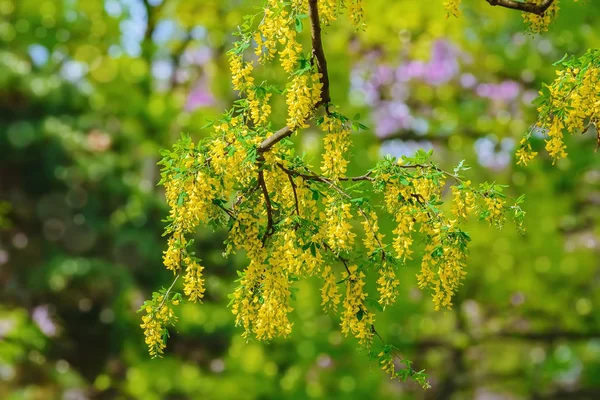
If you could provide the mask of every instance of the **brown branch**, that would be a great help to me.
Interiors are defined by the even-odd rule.
[[[289,180],[292,188],[295,202],[295,210],[297,215],[300,216],[299,208],[299,204],[297,194],[296,185],[291,174],[287,174]]]
[[[323,105],[328,105],[331,101],[329,86],[330,86],[326,59],[324,53],[321,35],[321,29],[318,11],[317,0],[309,0],[309,12],[311,24],[312,52],[313,59],[316,60],[317,69],[321,75],[320,81],[323,86],[321,90],[321,99],[318,103],[314,105],[315,109]],[[289,137],[294,131],[291,127],[285,126],[277,131],[272,135],[260,143],[257,150],[259,154],[269,151],[273,146],[285,138]]]
[[[521,11],[535,14],[541,16],[545,13],[548,8],[554,3],[554,0],[543,0],[540,4],[536,4],[531,2],[520,2],[512,0],[486,0],[490,5],[494,6],[498,6],[502,7]]]
[[[262,165],[260,165],[258,175],[258,182],[262,190],[263,196],[265,200],[267,215],[267,225],[265,233],[262,240],[263,244],[263,248],[268,239],[274,232],[273,212],[272,205],[264,177],[264,170],[262,169]]]
[[[314,174],[304,174],[294,170],[289,169],[278,162],[277,166],[289,175],[299,176],[306,180],[321,182],[327,184],[345,198],[352,200],[353,198],[333,181],[328,178]],[[379,238],[370,220],[364,210],[360,206],[356,204],[358,210],[369,226],[374,238],[382,250],[382,259],[385,259],[385,252],[384,247]],[[366,180],[373,181],[374,179],[369,177],[370,173],[354,178],[347,178],[344,180]]]
[[[348,266],[348,262],[349,260],[334,252],[332,248],[325,242],[322,242],[323,247],[334,255],[343,264],[348,274],[347,278],[336,283],[339,284],[346,281],[347,280],[353,281],[354,280],[350,279],[351,273]]]
[[[316,64],[319,72],[322,75],[320,80],[323,86],[321,90],[321,100],[317,103],[316,107],[325,104],[326,105],[331,102],[329,87],[329,80],[327,66],[327,62],[324,53],[321,36],[321,31],[320,20],[318,12],[318,0],[309,0],[308,7],[311,24],[312,52],[313,59],[316,60]]]
[[[265,152],[269,150],[276,144],[280,141],[290,136],[294,132],[289,126],[285,126],[261,142],[256,151],[260,154]]]
[[[383,137],[378,137],[379,142],[383,143],[389,141],[395,140],[408,141],[421,142],[444,143],[448,142],[453,135],[449,135],[430,133],[421,134],[413,130],[399,130]],[[483,137],[487,134],[486,133],[467,128],[461,128],[460,132],[461,136],[475,139]]]
[[[227,214],[230,218],[235,219],[237,219],[236,218],[232,210],[229,209],[218,203],[213,203],[216,204],[218,208],[219,208]]]
[[[329,178],[311,173],[302,173],[298,171],[287,168],[282,164],[278,162],[277,166],[289,175],[297,176],[302,178],[307,181],[315,181],[330,184],[334,184]],[[350,177],[338,178],[339,181],[373,181],[376,179],[369,176],[373,173],[370,171],[363,175],[354,177]]]

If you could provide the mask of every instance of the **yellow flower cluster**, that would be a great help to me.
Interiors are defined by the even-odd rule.
[[[539,33],[546,32],[550,24],[555,18],[559,10],[559,0],[555,0],[545,12],[542,16],[527,12],[523,12],[522,15],[524,22],[528,24],[530,30],[535,33]],[[537,4],[541,4],[544,0],[530,0],[530,2]]]
[[[466,219],[470,213],[474,210],[475,202],[475,197],[470,187],[471,185],[471,181],[467,181],[460,187],[456,186],[452,186],[451,189],[453,197],[453,206],[452,211],[454,215],[458,218]]]
[[[377,214],[372,210],[367,219],[365,217],[361,223],[363,227],[364,231],[364,235],[363,242],[368,252],[372,253],[381,248],[384,236],[379,231],[378,218]]]
[[[263,61],[271,59],[277,53],[277,42],[282,33],[288,30],[288,24],[287,17],[289,12],[283,8],[281,2],[274,0],[269,0],[264,10],[264,16],[255,35],[255,39],[257,43],[256,54],[260,56]],[[266,52],[263,51],[263,47]]]
[[[149,349],[149,352],[152,357],[158,357],[162,355],[166,346],[164,337],[167,335],[167,327],[175,324],[177,319],[172,309],[169,304],[176,305],[180,302],[177,300],[167,301],[163,301],[164,297],[161,296],[156,299],[156,303],[160,303],[155,310],[151,305],[147,305],[144,310],[147,314],[142,317],[142,322],[141,327],[144,331],[145,338],[145,342]]]
[[[379,298],[378,302],[384,307],[391,305],[395,302],[397,295],[397,288],[401,282],[397,278],[395,271],[391,265],[384,260],[382,264],[379,268],[379,277],[377,281],[377,290],[379,293]]]
[[[558,77],[549,88],[550,92],[549,96],[550,104],[545,104],[539,108],[540,113],[544,112],[544,118],[540,123],[541,127],[547,130],[546,150],[554,160],[566,157],[566,147],[563,140],[563,131],[572,133],[586,130],[589,125],[598,123],[600,119],[600,69],[597,65],[587,65],[585,69],[577,68],[569,68],[557,71]],[[544,108],[549,106],[549,110]]]
[[[319,14],[322,20],[326,25],[331,23],[331,22],[336,20],[339,11],[338,6],[338,0],[319,0],[318,3]]]
[[[322,301],[321,304],[326,312],[337,312],[338,304],[340,303],[341,295],[338,290],[336,277],[330,266],[326,266],[323,270],[322,275],[321,275],[324,281],[323,285],[321,289],[321,297]]]
[[[324,176],[331,178],[334,182],[345,175],[347,169],[348,161],[347,153],[351,144],[350,137],[350,128],[338,118],[334,116],[325,115],[321,127],[326,134],[323,140],[324,144],[324,152],[322,159],[321,170]]]
[[[314,107],[321,99],[321,95],[322,83],[320,82],[321,74],[317,73],[299,74],[294,76],[286,97],[286,101],[288,112],[287,125],[292,129],[308,128],[307,120],[314,111]]]
[[[459,8],[460,5],[462,0],[448,0],[443,2],[443,5],[447,13],[446,18],[452,16],[456,17],[460,16],[461,12]]]
[[[248,338],[253,331],[254,327],[254,322],[257,318],[261,298],[260,285],[261,278],[264,267],[262,261],[257,261],[251,258],[249,265],[245,269],[239,286],[234,293],[234,300],[232,306],[232,312],[236,318],[236,326],[243,326],[244,332],[242,336]],[[260,251],[258,253],[264,256],[264,252]]]
[[[352,231],[352,227],[350,223],[352,216],[349,203],[342,201],[336,197],[330,196],[325,200],[326,214],[324,218],[325,222],[325,238],[327,245],[331,248],[334,253],[338,254],[341,252],[352,251],[356,234]]]
[[[367,298],[367,294],[364,290],[364,281],[365,275],[362,271],[358,271],[357,265],[353,265],[348,268],[348,271],[343,273],[343,278],[346,283],[346,292],[343,304],[344,309],[341,319],[341,325],[342,331],[345,335],[352,334],[358,339],[361,345],[370,345],[373,336],[372,325],[374,322],[374,314],[370,313],[364,303],[365,299]]]
[[[256,89],[248,91],[247,99],[249,103],[250,116],[252,121],[255,125],[265,125],[268,121],[269,117],[271,113],[271,107],[268,102],[272,95],[271,93],[262,93],[262,96],[258,95]]]
[[[348,4],[347,5],[348,12],[351,22],[356,26],[361,28],[363,21],[364,17],[363,0],[346,0]]]
[[[166,268],[176,274],[181,268],[182,260],[182,255],[185,248],[186,242],[185,237],[179,232],[178,232],[168,238],[168,245],[167,249],[163,253],[163,263]]]
[[[186,272],[184,278],[184,286],[183,290],[188,299],[193,302],[200,301],[204,297],[205,287],[202,272],[205,268],[199,264],[198,260],[194,259],[188,255],[185,256],[184,262],[186,266]]]
[[[271,339],[278,336],[286,336],[290,334],[292,329],[292,325],[288,319],[288,313],[293,310],[289,305],[290,293],[290,283],[287,270],[290,260],[293,260],[287,246],[273,250],[271,254],[269,264],[263,272],[263,277],[261,283],[262,304],[260,304],[254,323],[254,333],[259,340],[264,339]]]
[[[232,52],[229,56],[229,62],[232,79],[233,88],[239,92],[242,93],[254,84],[254,79],[252,75],[253,68],[253,64],[250,62],[244,62],[242,56]]]
[[[487,210],[485,219],[491,224],[502,227],[505,221],[505,216],[503,210],[505,206],[505,201],[500,198],[496,197],[485,197],[484,200]]]
[[[443,187],[443,181],[437,187],[432,180],[416,176],[418,177],[408,179],[410,185],[404,185],[398,181],[390,181],[386,187],[385,198],[387,211],[394,216],[397,225],[393,232],[395,236],[393,242],[393,247],[399,259],[405,261],[410,258],[412,252],[411,247],[413,243],[412,233],[416,223],[423,223],[429,218],[430,214],[425,205],[431,200],[432,196],[440,196],[440,187]],[[420,175],[424,172],[420,170]]]
[[[212,186],[214,179],[207,176],[203,172],[198,172],[196,176],[190,175],[173,177],[165,183],[165,192],[167,203],[170,208],[170,219],[179,232],[191,232],[201,223],[205,223],[211,218],[212,212],[212,201],[215,193]],[[187,157],[184,165],[192,165],[195,160],[191,157]]]
[[[538,152],[534,152],[530,143],[527,137],[523,137],[520,142],[519,147],[516,153],[517,164],[525,166],[534,159]]]
[[[279,52],[280,63],[285,71],[291,74],[297,66],[302,47],[296,40],[296,31],[293,25],[293,19],[289,18],[290,11],[286,9],[286,3],[276,0],[268,0],[267,5],[264,10],[264,16],[253,37],[257,45],[255,49],[255,54],[259,56],[259,61],[264,62],[273,59],[277,51],[277,43],[281,44],[283,47]],[[305,6],[304,1],[300,1],[296,0],[291,6],[297,10],[302,10]]]
[[[566,150],[566,146],[564,143],[564,139],[563,134],[564,124],[562,120],[556,119],[550,126],[547,132],[548,137],[545,148],[553,160],[564,158],[567,156]]]
[[[451,308],[453,295],[460,285],[462,280],[466,274],[464,268],[466,265],[466,254],[460,242],[461,238],[458,231],[456,231],[452,221],[440,221],[429,225],[425,225],[421,228],[430,238],[430,242],[426,245],[425,252],[421,264],[421,273],[417,276],[419,288],[429,288],[433,293],[433,302],[436,310],[443,308]]]

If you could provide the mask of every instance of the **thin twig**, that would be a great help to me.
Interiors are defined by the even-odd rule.
[[[268,239],[274,232],[273,211],[271,202],[266,184],[264,176],[264,170],[261,168],[259,168],[258,177],[258,182],[262,190],[263,196],[265,200],[267,215],[267,225],[265,233],[262,240],[263,248]]]
[[[328,105],[331,101],[329,86],[330,86],[326,59],[324,53],[321,35],[321,29],[318,11],[317,0],[309,0],[309,12],[311,24],[312,51],[313,57],[316,61],[318,71],[321,75],[320,81],[323,85],[321,91],[321,99],[318,103],[314,105],[315,109],[323,105]],[[294,131],[291,127],[285,126],[277,131],[260,143],[257,150],[259,154],[269,151],[273,146],[285,138],[289,137]]]
[[[295,210],[297,215],[300,216],[299,205],[297,194],[296,185],[291,174],[287,174],[288,177],[292,188],[295,202]]]
[[[304,174],[294,170],[289,169],[282,165],[283,164],[278,163],[277,166],[285,172],[291,174],[302,177],[303,179],[308,180],[321,182],[327,184],[341,195],[351,200],[353,199],[352,197],[330,179],[313,173],[308,174]],[[382,250],[382,258],[385,259],[385,253],[383,244],[381,243],[373,226],[370,220],[364,210],[358,204],[356,206],[359,212],[363,217],[369,226],[373,234],[373,236]],[[357,178],[361,178],[361,180],[368,180],[373,181],[367,174]]]
[[[170,293],[181,274],[182,273],[178,273],[175,277],[172,283],[165,293],[162,300],[160,304],[156,309],[156,310],[160,310],[164,305]]]
[[[236,219],[235,215],[232,210],[230,210],[222,205],[217,203],[213,203],[218,207],[227,214],[230,218],[235,219]]]
[[[502,7],[521,11],[535,14],[541,16],[545,13],[550,6],[554,3],[554,0],[545,0],[538,4],[531,2],[522,2],[511,0],[486,0],[490,5],[494,6],[498,6]]]
[[[308,8],[311,24],[312,52],[313,59],[316,60],[317,69],[321,75],[320,81],[323,85],[321,91],[321,99],[316,106],[317,107],[323,104],[327,105],[331,102],[329,86],[330,87],[327,67],[327,63],[324,52],[321,36],[321,31],[320,20],[318,12],[318,0],[309,0],[308,4]]]

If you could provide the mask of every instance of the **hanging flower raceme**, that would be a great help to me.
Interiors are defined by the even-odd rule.
[[[552,4],[548,8],[542,15],[538,15],[533,13],[527,12],[523,12],[522,15],[524,22],[528,25],[531,32],[537,33],[546,32],[551,22],[555,19],[560,7],[559,6],[559,0],[554,0]],[[545,0],[529,0],[535,4],[540,5]]]
[[[314,107],[321,99],[320,95],[322,87],[320,81],[321,75],[318,73],[304,73],[298,74],[293,77],[287,94],[286,101],[288,108],[288,113],[287,124],[292,130],[308,127],[307,120],[314,111]]]
[[[447,13],[446,17],[452,16],[456,17],[460,16],[461,12],[459,8],[460,5],[462,0],[448,0],[443,2],[443,5]]]
[[[338,116],[332,114],[328,114],[323,117],[321,125],[322,130],[326,133],[323,140],[324,148],[323,158],[321,168],[323,175],[332,179],[335,183],[340,178],[345,177],[348,163],[348,158],[347,154],[350,147],[350,127]]]
[[[212,135],[196,144],[185,135],[169,151],[163,151],[161,178],[169,210],[165,232],[168,237],[163,263],[175,276],[170,288],[155,293],[144,305],[143,327],[150,353],[159,357],[164,350],[169,329],[176,321],[173,307],[181,301],[202,302],[207,292],[204,277],[211,270],[194,252],[193,236],[199,225],[226,232],[224,256],[237,253],[247,259],[230,297],[231,310],[244,338],[266,340],[288,336],[294,328],[289,316],[293,309],[297,281],[321,278],[320,303],[326,312],[339,315],[342,334],[354,336],[372,354],[379,354],[381,367],[397,379],[411,378],[426,387],[425,374],[412,369],[405,359],[406,375],[393,365],[394,351],[375,330],[375,315],[394,303],[400,294],[397,270],[412,258],[421,257],[421,270],[417,278],[420,287],[431,292],[436,308],[449,308],[465,273],[468,236],[460,229],[460,222],[474,214],[496,226],[501,226],[509,213],[521,225],[524,214],[519,205],[521,198],[511,205],[498,184],[473,185],[460,174],[468,168],[461,162],[452,173],[441,170],[432,160],[432,152],[418,151],[414,157],[385,158],[362,176],[347,177],[352,129],[367,129],[364,125],[343,115],[331,102],[318,28],[312,30],[313,55],[309,60],[303,55],[299,36],[303,35],[303,20],[332,22],[343,9],[361,27],[363,15],[362,1],[296,0],[289,2],[268,0],[262,13],[247,18],[229,57],[233,87],[241,96],[230,110],[212,123]],[[312,124],[324,131],[322,160],[319,173],[304,156],[297,155],[290,137]],[[258,65],[273,62],[288,80],[284,89],[265,81],[255,84],[252,50],[259,57]],[[286,126],[277,130],[271,129],[270,104],[284,99],[287,105]],[[379,215],[387,212],[394,224],[390,240],[379,229]],[[445,211],[442,188],[451,185],[452,209]],[[366,289],[368,280],[377,285],[369,298]],[[321,18],[305,18],[318,7]],[[423,242],[424,254],[418,253],[415,243]]]
[[[540,92],[540,96],[535,102],[538,106],[539,120],[534,130],[546,134],[545,147],[553,162],[567,156],[564,134],[581,132],[596,131],[597,143],[600,147],[600,135],[597,127],[600,120],[600,50],[589,50],[586,54],[579,58],[564,59],[558,63],[563,69],[557,71],[557,78],[552,84],[548,85]],[[538,154],[532,150],[531,140],[533,135],[529,134],[522,139],[517,153],[518,163],[525,166]]]

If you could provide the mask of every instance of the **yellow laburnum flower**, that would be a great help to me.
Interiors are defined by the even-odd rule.
[[[269,264],[264,270],[262,275],[261,284],[262,304],[260,304],[257,312],[256,319],[253,323],[253,331],[258,340],[266,340],[281,336],[284,337],[290,334],[292,330],[292,323],[288,320],[288,315],[293,309],[289,306],[289,301],[291,293],[290,288],[290,282],[287,269],[290,258],[289,250],[284,246],[275,246],[269,258]]]
[[[527,12],[523,12],[522,15],[524,22],[528,24],[531,31],[535,33],[539,33],[546,32],[551,22],[553,21],[557,14],[559,9],[559,0],[555,0],[550,6],[544,13],[543,15],[539,15],[532,13]],[[530,2],[537,4],[541,4],[544,0],[530,0]]]
[[[363,0],[347,0],[346,2],[349,16],[352,23],[357,27],[361,27],[364,17]]]
[[[260,306],[260,284],[262,272],[264,268],[263,262],[264,258],[264,252],[255,259],[251,259],[249,265],[244,271],[239,287],[235,290],[232,308],[232,312],[235,316],[236,326],[242,326],[244,329],[243,337],[248,338],[252,334],[255,324],[258,319],[258,310]]]
[[[299,55],[302,51],[302,47],[296,40],[296,31],[288,28],[285,32],[283,36],[279,41],[284,45],[283,49],[279,52],[279,56],[281,64],[284,70],[288,73],[293,73],[298,65]]]
[[[525,166],[530,162],[537,156],[538,152],[532,151],[531,145],[526,137],[523,137],[520,142],[520,146],[516,153],[517,164]]]
[[[340,303],[341,295],[338,290],[337,279],[330,266],[326,266],[323,270],[322,275],[321,275],[324,281],[323,285],[321,289],[321,298],[322,300],[321,305],[326,312],[337,312],[337,308],[339,303]]]
[[[168,238],[168,248],[163,253],[163,263],[166,268],[176,274],[181,268],[182,260],[182,255],[185,251],[186,240],[184,236],[179,232],[177,232]]]
[[[260,99],[258,96],[256,90],[249,90],[247,96],[249,106],[250,114],[252,121],[255,125],[263,125],[267,123],[271,112],[271,107],[268,102],[272,95],[271,93],[264,93]]]
[[[379,232],[378,219],[377,214],[372,210],[367,219],[366,217],[361,223],[363,227],[365,234],[363,241],[365,247],[369,253],[371,253],[380,248],[383,242],[384,235]]]
[[[344,272],[343,277],[346,283],[346,292],[343,304],[344,309],[341,319],[341,328],[343,334],[347,335],[350,333],[356,337],[361,345],[370,345],[373,336],[372,325],[374,322],[374,314],[370,313],[364,304],[367,294],[364,290],[364,281],[365,275],[362,271],[358,271],[357,266],[353,265],[348,268],[349,272]]]
[[[450,16],[452,16],[456,17],[460,16],[461,12],[459,9],[462,0],[448,0],[443,2],[443,5],[447,13],[446,18]]]
[[[391,305],[396,301],[397,294],[396,290],[400,283],[393,268],[392,268],[385,260],[379,268],[379,277],[377,281],[377,290],[379,293],[379,298],[378,302],[384,307]]]
[[[186,267],[186,272],[184,276],[184,294],[193,302],[200,301],[204,296],[205,289],[204,284],[204,279],[202,273],[204,269],[196,260],[188,256],[184,260]]]
[[[229,57],[229,61],[230,69],[232,77],[232,82],[234,89],[241,93],[243,92],[254,84],[254,79],[252,76],[253,66],[251,62],[243,62],[242,55],[238,55],[232,52]]]
[[[156,310],[149,306],[145,310],[147,314],[142,317],[142,323],[140,326],[144,331],[146,345],[148,346],[149,352],[152,357],[160,357],[164,352],[166,345],[164,340],[167,328],[167,326],[172,325],[176,322],[175,314],[167,302],[162,303],[162,297],[160,297],[156,300],[160,303]]]
[[[328,197],[325,201],[326,210],[325,217],[325,239],[327,244],[336,254],[340,252],[350,251],[353,247],[356,234],[352,231],[352,227],[350,223],[352,216],[349,203],[346,203],[334,197]]]
[[[489,223],[497,226],[501,228],[505,221],[505,217],[503,211],[505,205],[505,201],[500,198],[494,197],[485,197],[484,200],[488,213],[487,214],[486,219]]]
[[[474,210],[475,200],[475,196],[470,188],[471,182],[469,181],[464,182],[462,189],[452,185],[451,189],[453,197],[453,203],[452,212],[456,217],[466,219],[470,213],[470,212]]]
[[[288,108],[288,113],[287,124],[292,129],[304,128],[308,127],[306,120],[314,111],[314,105],[318,103],[321,99],[321,91],[322,85],[319,80],[322,74],[315,73],[311,75],[307,74],[300,74],[294,76],[287,94],[286,101]]]
[[[347,169],[348,161],[347,153],[351,144],[350,139],[350,129],[339,118],[331,117],[325,114],[321,127],[326,134],[323,140],[324,144],[324,152],[322,159],[321,170],[324,176],[328,177],[335,181],[342,177],[344,177]]]
[[[337,19],[338,11],[339,13],[338,6],[338,0],[318,0],[318,6],[319,14],[323,23],[326,25]]]

